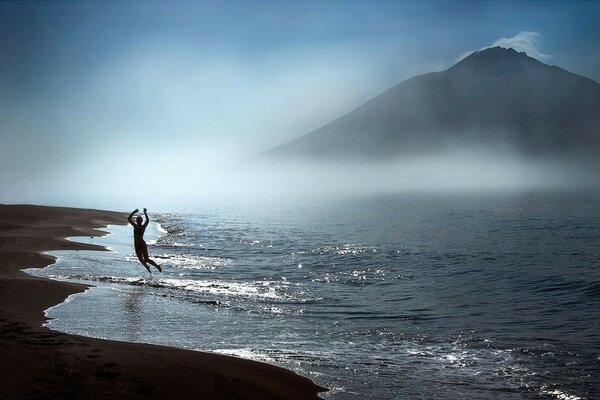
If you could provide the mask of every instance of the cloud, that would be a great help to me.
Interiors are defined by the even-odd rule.
[[[551,58],[551,56],[543,53],[537,48],[539,41],[542,37],[538,32],[524,31],[510,38],[501,38],[495,41],[492,45],[484,47],[480,49],[466,52],[456,59],[457,63],[467,57],[476,51],[480,51],[494,47],[511,48],[520,52],[524,52],[529,56],[537,59],[541,61]]]

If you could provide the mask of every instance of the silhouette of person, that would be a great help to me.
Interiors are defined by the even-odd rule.
[[[149,222],[149,219],[146,208],[144,208],[144,214],[147,220],[142,224],[143,219],[141,216],[137,216],[135,224],[132,219],[132,218],[135,213],[139,212],[139,209],[136,209],[129,215],[128,220],[130,224],[134,227],[134,245],[136,254],[139,260],[150,273],[152,272],[147,264],[149,263],[157,268],[159,272],[163,272],[162,271],[161,267],[155,262],[149,258],[148,252],[147,245],[143,238],[144,233],[147,226]]]

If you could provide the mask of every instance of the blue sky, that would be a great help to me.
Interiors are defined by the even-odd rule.
[[[542,61],[600,81],[600,2],[357,2],[331,1],[277,2],[226,1],[211,2],[0,2],[0,133],[3,145],[0,151],[0,184],[16,188],[0,200],[25,199],[53,190],[57,182],[72,190],[78,182],[87,181],[98,187],[118,182],[117,187],[126,187],[128,178],[146,174],[173,176],[273,147],[310,131],[343,114],[396,83],[415,75],[448,68],[463,54],[525,32],[535,32],[535,50],[548,56]]]

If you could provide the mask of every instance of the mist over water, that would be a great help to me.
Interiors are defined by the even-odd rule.
[[[442,151],[377,160],[333,158],[328,160],[293,158],[287,159],[253,157],[239,162],[223,164],[202,176],[186,175],[186,195],[204,200],[213,198],[237,204],[247,201],[270,200],[276,203],[294,203],[324,199],[344,199],[394,193],[445,193],[543,190],[564,191],[598,188],[600,182],[599,165],[581,158],[573,157],[526,156],[505,145],[492,147],[463,145],[450,147]]]
[[[347,199],[397,193],[493,193],[499,191],[554,191],[593,190],[600,187],[600,169],[597,163],[575,158],[526,157],[510,151],[491,151],[479,148],[474,151],[465,147],[437,154],[408,156],[377,161],[369,160],[293,160],[247,159],[243,161],[226,161],[204,165],[185,160],[175,167],[167,162],[144,166],[144,173],[133,174],[134,178],[111,170],[111,166],[93,176],[81,171],[74,171],[70,177],[77,181],[88,179],[103,185],[78,186],[73,188],[70,184],[58,185],[62,190],[52,190],[42,197],[44,203],[49,204],[104,208],[109,204],[116,205],[119,210],[139,208],[141,199],[150,210],[179,210],[192,207],[200,202],[217,204],[223,202],[240,206],[246,203],[265,202],[281,205]],[[23,195],[14,201],[39,203],[41,198]]]

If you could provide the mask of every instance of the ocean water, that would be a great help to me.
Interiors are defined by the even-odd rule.
[[[600,399],[600,195],[587,193],[473,193],[469,194],[405,194],[289,206],[210,206],[199,204],[195,209],[156,214],[146,234],[150,254],[165,270],[150,276],[134,257],[131,227],[110,226],[111,236],[78,240],[110,246],[111,252],[60,252],[57,264],[33,273],[96,286],[47,311],[52,329],[96,337],[200,349],[264,361],[295,370],[332,390],[321,396],[327,399]]]

